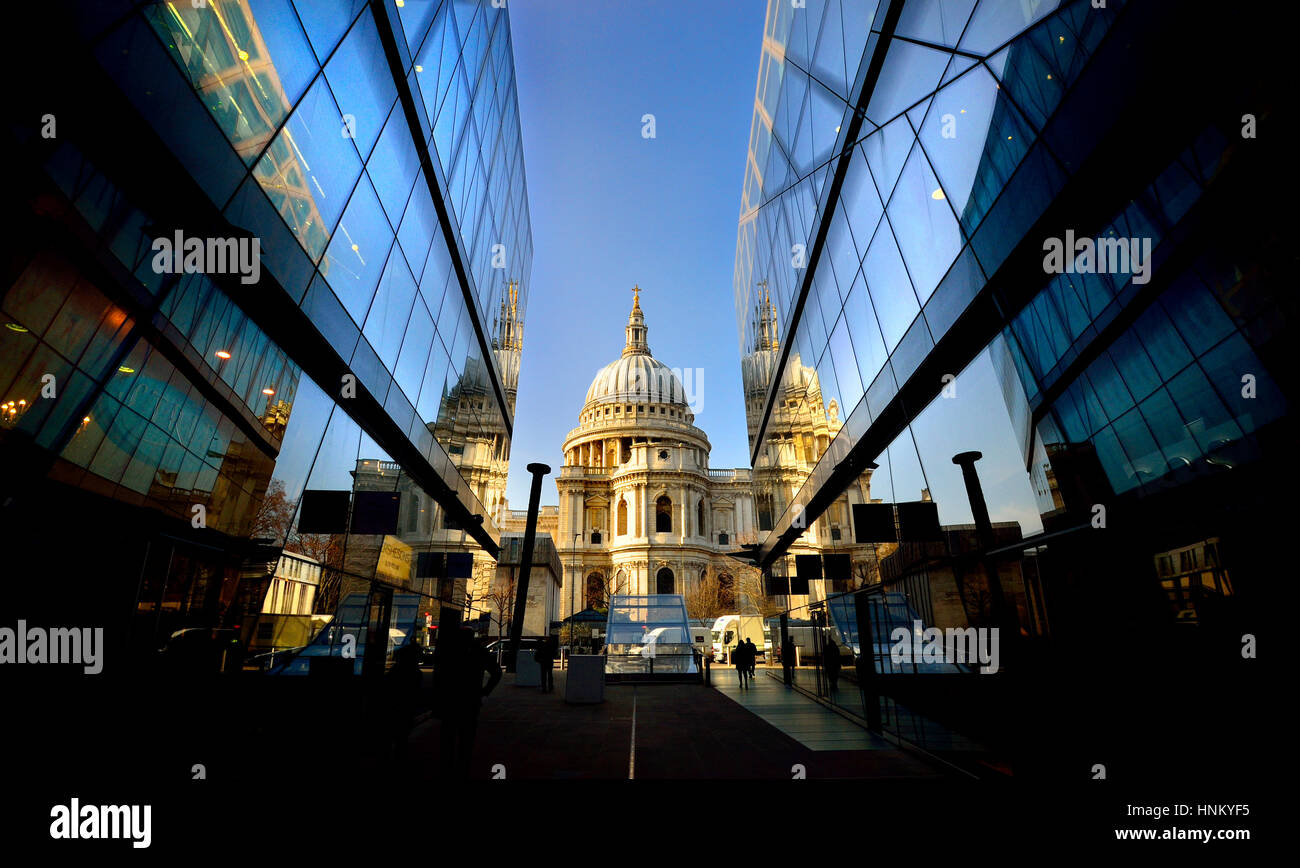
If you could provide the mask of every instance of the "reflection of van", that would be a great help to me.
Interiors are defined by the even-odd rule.
[[[360,675],[365,654],[367,630],[367,594],[355,593],[346,595],[340,603],[333,618],[321,630],[308,645],[294,652],[282,652],[266,670],[269,675],[306,675],[311,671],[311,659],[321,657],[352,658],[352,674]],[[386,654],[389,658],[395,650],[411,641],[424,625],[419,605],[420,599],[417,594],[395,593],[392,598]]]
[[[657,627],[642,634],[640,643],[629,646],[628,653],[646,656],[656,656],[656,646],[667,646],[662,653],[677,654],[684,654],[682,629],[678,627]]]

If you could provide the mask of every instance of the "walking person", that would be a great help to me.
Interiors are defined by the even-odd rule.
[[[748,669],[751,683],[756,673],[757,648],[751,638],[746,640],[747,647],[746,652],[747,660],[749,665]]]
[[[446,778],[467,779],[482,701],[496,686],[502,677],[501,669],[490,653],[477,642],[469,627],[460,627],[439,636],[434,657],[434,689],[436,713],[440,719],[440,772]],[[484,685],[484,674],[489,678]]]
[[[747,681],[749,670],[749,665],[747,659],[747,646],[742,642],[739,641],[731,653],[731,661],[736,669],[740,686],[743,688],[747,686]]]
[[[556,636],[546,636],[534,652],[534,658],[539,666],[540,687],[542,692],[552,692],[554,688],[553,677],[553,669],[558,650]]]
[[[842,664],[839,647],[832,638],[827,636],[823,663],[831,694],[837,691],[838,680]]]

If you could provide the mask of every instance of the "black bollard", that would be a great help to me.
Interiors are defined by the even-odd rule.
[[[531,568],[534,550],[542,481],[543,477],[551,471],[550,466],[540,463],[529,463],[526,468],[533,475],[530,492],[527,521],[521,555],[521,562],[516,591],[515,613],[511,625],[507,655],[507,672],[516,672],[516,659],[525,617]]]

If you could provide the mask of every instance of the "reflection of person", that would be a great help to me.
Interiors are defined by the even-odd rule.
[[[783,668],[784,680],[787,685],[793,684],[793,672],[797,655],[795,644],[788,634],[781,644],[781,656]]]
[[[439,637],[434,656],[434,690],[437,713],[441,720],[440,747],[441,774],[446,777],[467,778],[482,700],[493,690],[501,678],[501,669],[491,655],[476,640],[468,626]],[[482,683],[484,674],[489,675],[487,684]]]
[[[831,693],[836,691],[842,662],[839,647],[831,637],[827,637],[824,653],[824,666]]]
[[[391,745],[391,756],[397,762],[405,758],[408,738],[419,706],[422,677],[419,667],[421,648],[415,644],[407,644],[394,651],[394,661],[384,678],[388,725],[388,734]]]
[[[554,636],[546,636],[534,652],[534,658],[539,666],[540,684],[542,692],[550,692],[554,690],[553,675],[553,668],[557,653],[556,640]]]

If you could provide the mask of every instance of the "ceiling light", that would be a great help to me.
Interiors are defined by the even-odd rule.
[[[262,393],[269,396],[275,394],[275,390],[269,387],[262,389]]]
[[[231,358],[231,353],[225,350],[218,350],[215,354],[217,357],[223,360],[227,360]]]
[[[935,200],[943,200],[945,197],[941,187],[934,189],[930,197]]]

